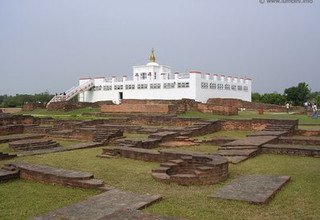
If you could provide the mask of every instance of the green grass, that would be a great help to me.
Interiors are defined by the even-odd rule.
[[[193,137],[195,138],[193,139],[200,140],[209,140],[215,138],[222,138],[220,137],[229,138],[235,138],[233,139],[243,138],[252,133],[252,131],[218,131],[213,133],[200,136]]]
[[[191,186],[187,187],[174,184],[166,184],[155,181],[150,175],[151,169],[156,168],[160,164],[120,158],[108,159],[97,158],[96,155],[101,153],[101,148],[73,151],[17,158],[12,160],[22,160],[27,162],[50,165],[69,169],[85,171],[93,173],[96,178],[102,179],[109,185],[125,190],[141,194],[146,193],[163,195],[163,200],[147,208],[148,212],[180,217],[190,219],[292,219],[320,219],[320,189],[319,185],[320,179],[319,171],[320,167],[319,158],[272,155],[261,155],[236,165],[229,165],[230,176],[226,182],[208,186]],[[220,200],[208,198],[208,196],[238,175],[246,174],[262,174],[289,175],[292,179],[275,197],[268,205],[254,205],[241,202]],[[1,216],[13,216],[17,219],[22,219],[26,216],[19,210],[26,209],[30,206],[18,200],[33,201],[35,197],[31,192],[21,196],[14,187],[9,191],[1,191],[1,198],[0,202]],[[33,208],[33,216],[53,209],[61,203],[55,197],[51,198],[50,193],[47,194],[39,189],[39,195],[36,202],[42,203],[41,207]],[[69,198],[80,196],[83,192],[76,191],[74,195],[70,192],[66,192],[60,196]],[[0,189],[9,187],[12,182],[2,183]],[[8,161],[0,161],[0,166]],[[37,188],[30,187],[36,191]],[[7,204],[11,205],[9,209]]]
[[[65,112],[66,111],[48,111],[45,109],[38,109],[31,111],[23,111],[16,114],[18,114],[31,115],[35,117],[51,117],[57,119],[67,120],[74,119],[82,120],[99,119],[107,119],[107,117],[87,116],[82,114],[85,113],[91,113],[100,112],[100,110],[99,108],[95,108],[87,107],[88,108],[83,108]]]
[[[3,143],[1,144],[0,145],[0,152],[4,153],[8,153],[13,152],[9,146],[9,144],[7,143]]]
[[[137,140],[138,141],[140,140],[144,140],[148,139],[149,134],[144,134],[132,133],[124,132],[123,136],[127,137],[125,139],[133,140]]]
[[[66,147],[80,143],[82,142],[80,141],[72,140],[58,139],[54,139],[54,141],[58,142],[62,147]]]
[[[265,114],[261,115],[258,114],[258,112],[252,111],[245,111],[239,112],[239,115],[231,116],[215,115],[208,113],[203,113],[196,111],[189,111],[185,113],[180,115],[179,117],[186,118],[201,118],[206,120],[227,119],[250,119],[254,118],[273,119],[283,119],[294,120],[298,119],[300,124],[319,124],[320,126],[320,118],[318,119],[313,119],[309,116],[300,114],[289,114],[285,113],[269,112],[265,112]]]
[[[76,188],[71,188],[58,185],[44,184],[31,181],[21,180],[16,180],[3,183],[0,183],[0,195],[1,199],[0,206],[0,219],[4,220],[8,219],[28,219],[34,216],[43,214],[49,211],[83,200],[89,196],[99,193],[95,190],[87,190]]]
[[[298,129],[305,130],[320,130],[320,125],[318,126],[319,125],[315,126],[305,125],[300,125],[299,124]]]

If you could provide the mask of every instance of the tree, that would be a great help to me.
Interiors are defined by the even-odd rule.
[[[261,95],[259,93],[255,92],[256,93],[252,93],[252,102],[261,102]]]
[[[286,97],[284,95],[276,93],[266,93],[268,94],[263,94],[261,97],[261,102],[266,103],[280,105],[284,105],[286,101]]]
[[[289,101],[293,103],[291,104],[298,105],[303,105],[304,102],[308,100],[311,91],[310,90],[308,84],[304,83],[306,82],[302,82],[297,85],[299,86],[295,86],[285,89],[284,93],[286,97],[287,101]]]

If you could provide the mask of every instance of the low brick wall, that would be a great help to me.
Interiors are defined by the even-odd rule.
[[[46,107],[46,103],[24,103],[22,107],[22,111],[32,111],[36,109],[45,109]]]
[[[60,102],[53,102],[48,105],[47,108],[48,111],[71,111],[77,109],[89,107],[95,108],[99,108],[102,105],[113,105],[112,101],[107,101],[91,103],[87,102],[72,102],[62,101]]]
[[[229,120],[221,121],[221,130],[247,130],[260,131],[264,129],[270,124],[278,124],[295,125],[297,128],[298,124],[298,120],[286,120],[266,119],[252,119],[250,120]]]
[[[234,115],[238,115],[238,109],[237,107],[227,106],[218,106],[206,104],[200,103],[198,103],[197,106],[197,110],[204,113],[211,113],[217,115],[229,115],[227,116]]]
[[[159,168],[152,170],[152,174],[153,178],[159,181],[168,182],[174,182],[180,185],[207,185],[217,183],[224,180],[228,178],[228,162],[225,158],[218,155],[191,155],[189,156],[183,156],[179,159],[171,160],[167,163],[161,163]]]
[[[23,133],[24,129],[24,126],[22,125],[7,125],[5,126],[0,126],[0,135],[4,135],[17,134]]]
[[[58,168],[41,165],[32,164],[24,163],[10,163],[5,166],[19,170],[20,178],[29,180],[33,180],[46,183],[52,183],[67,186],[85,188],[98,188],[104,186],[104,182],[101,180],[94,179],[94,175],[89,173],[83,172],[70,170],[66,170]]]
[[[175,111],[173,111],[173,105],[167,104],[144,104],[146,105],[138,104],[121,104],[119,105],[101,105],[100,110],[104,113],[136,113],[155,114],[170,114]]]
[[[285,155],[302,156],[315,157],[319,158],[320,156],[320,149],[308,148],[300,147],[302,148],[294,147],[296,148],[288,147],[282,147],[284,146],[276,147],[277,146],[271,147],[267,145],[266,146],[262,146],[261,151],[262,149],[262,153],[269,154],[278,154]]]
[[[320,136],[320,131],[318,130],[305,130],[297,129],[294,134],[296,135],[303,136],[309,136],[307,137],[312,136]]]
[[[0,114],[0,126],[11,125],[15,125],[22,124],[26,125],[35,124],[39,124],[39,119],[29,115],[18,115],[4,114]]]

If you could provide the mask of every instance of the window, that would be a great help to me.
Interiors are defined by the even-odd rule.
[[[210,83],[210,89],[216,89],[216,83]]]
[[[240,85],[238,85],[238,91],[242,91],[242,86]]]
[[[156,72],[154,72],[154,79],[158,78],[157,77]]]
[[[137,89],[147,89],[148,87],[148,85],[146,84],[138,84],[137,87]]]
[[[146,79],[147,77],[146,78],[147,74],[145,73],[141,73],[141,79]]]
[[[160,89],[161,88],[161,84],[159,83],[152,83],[154,84],[150,84],[150,89]]]
[[[175,83],[164,83],[163,86],[164,89],[168,89],[175,88]]]
[[[248,86],[244,86],[243,89],[245,92],[248,92]]]
[[[135,85],[133,84],[129,84],[125,86],[126,91],[127,90],[131,90],[135,89]]]
[[[102,86],[101,85],[99,86],[95,86],[93,90],[96,91],[102,90]]]
[[[106,85],[108,86],[103,86],[103,90],[106,90],[104,91],[108,90],[112,90],[112,86],[110,85]]]
[[[114,85],[114,90],[123,90],[123,85]]]
[[[223,90],[223,84],[218,84],[218,90]]]
[[[230,85],[229,84],[225,84],[225,90],[230,90]]]
[[[208,83],[202,82],[201,84],[201,88],[204,89],[208,89]]]
[[[189,82],[179,82],[178,84],[178,88],[189,88]]]
[[[232,85],[231,88],[231,90],[236,91],[236,85]]]

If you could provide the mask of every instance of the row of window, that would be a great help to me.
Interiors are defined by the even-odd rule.
[[[209,89],[207,88],[214,89],[223,90],[244,91],[248,91],[248,86],[234,85],[226,84],[222,84],[210,83],[202,82],[201,84],[201,88],[204,89]],[[189,88],[190,86],[189,82],[180,82],[177,84],[177,88]],[[163,88],[166,89],[170,89],[175,88],[176,83],[163,83]],[[150,89],[161,89],[161,84],[159,83],[151,83],[150,85]],[[133,84],[129,84],[125,85],[125,90],[133,90],[135,89],[135,85]],[[148,84],[137,84],[137,89],[146,89],[148,88]],[[116,90],[123,90],[124,86],[122,85],[114,85],[113,89]],[[103,90],[105,91],[112,90],[112,86],[110,85],[105,85],[107,86],[103,86]],[[102,86],[96,86],[91,90],[96,91],[102,90]]]
[[[211,84],[204,82],[201,83],[201,88],[204,89],[209,89],[207,88],[214,89],[223,90],[244,91],[248,91],[248,86],[234,85],[227,84],[223,84],[209,83]]]
[[[118,90],[123,90],[124,88],[127,90],[134,90],[135,88],[135,84],[129,84],[125,85],[125,87],[122,85],[114,85],[112,88],[112,85],[98,86],[93,87],[92,91],[99,91],[103,89],[104,91],[113,90],[111,89]],[[164,83],[163,86],[164,89],[170,89],[175,88],[176,83],[175,82],[173,83]],[[189,82],[180,82],[177,84],[177,88],[189,88]],[[161,84],[159,83],[151,83],[150,85],[150,89],[161,89]],[[137,84],[137,89],[146,89],[148,88],[148,84]]]

